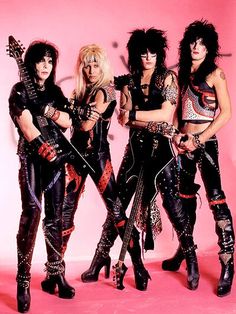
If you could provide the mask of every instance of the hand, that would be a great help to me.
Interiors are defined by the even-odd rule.
[[[87,106],[90,106],[90,112],[88,116],[88,120],[94,121],[95,122],[101,117],[101,113],[99,111],[95,106],[96,106],[96,102],[92,102],[94,103],[91,103]]]
[[[120,109],[120,112],[117,118],[118,119],[118,123],[122,125],[122,126],[126,125],[129,121],[129,111],[122,109]]]
[[[57,153],[54,147],[46,141],[45,140],[42,135],[39,135],[39,136],[32,140],[30,143],[31,144],[33,149],[36,150],[39,155],[43,158],[49,161],[49,162],[53,162],[57,157]]]
[[[180,149],[184,150],[186,152],[191,152],[195,150],[196,148],[196,146],[194,144],[194,136],[190,133],[188,133],[183,136],[187,139],[185,140],[181,140],[179,144]]]
[[[181,133],[178,133],[180,134],[174,136],[172,140],[179,154],[184,154],[185,152],[185,151],[182,147],[184,141],[183,140],[184,136],[185,138],[185,134]]]

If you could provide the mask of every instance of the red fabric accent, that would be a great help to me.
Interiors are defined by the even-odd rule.
[[[125,220],[124,220],[120,221],[120,222],[116,224],[116,227],[121,227],[125,225]]]
[[[179,193],[179,197],[186,199],[188,199],[196,197],[196,194],[189,195],[185,194],[183,194]]]
[[[226,199],[221,199],[219,200],[214,200],[209,202],[209,205],[214,205],[226,203]]]
[[[100,178],[99,182],[98,183],[98,189],[102,195],[105,190],[109,182],[111,175],[113,171],[113,170],[110,160],[107,160],[106,163],[104,170],[101,177]]]
[[[70,228],[62,231],[62,236],[65,236],[70,234],[74,231],[75,227],[76,226],[74,226]]]

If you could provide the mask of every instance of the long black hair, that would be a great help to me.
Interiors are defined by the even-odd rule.
[[[190,44],[194,42],[200,38],[207,49],[207,54],[205,59],[195,73],[194,77],[194,81],[197,83],[204,81],[208,75],[214,71],[217,67],[216,63],[216,59],[219,55],[219,50],[218,35],[215,29],[215,27],[206,20],[196,20],[187,27],[186,28],[184,33],[183,38],[180,42],[179,49],[179,69],[178,74],[180,89],[187,85],[189,81],[191,70],[192,60],[191,55]]]
[[[43,58],[43,57],[48,56],[52,58],[52,66],[53,64],[52,70],[49,77],[46,81],[45,84],[53,84],[55,83],[56,75],[56,68],[58,57],[58,50],[53,44],[46,41],[33,41],[28,48],[25,54],[24,61],[24,63],[31,77],[34,78],[36,77],[36,63],[40,62]]]
[[[129,40],[127,44],[128,54],[128,66],[131,73],[132,74],[142,75],[142,71],[141,54],[147,53],[147,49],[152,53],[157,53],[156,68],[157,74],[162,73],[166,70],[165,60],[166,58],[167,40],[165,36],[165,32],[161,30],[158,30],[154,28],[151,28],[147,30],[141,29],[137,29],[132,32]]]

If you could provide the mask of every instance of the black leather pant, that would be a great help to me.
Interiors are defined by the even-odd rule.
[[[159,189],[161,193],[163,204],[169,218],[177,233],[184,250],[193,249],[194,245],[191,233],[191,228],[189,224],[189,219],[182,207],[181,201],[178,196],[178,182],[176,161],[174,159],[160,171],[155,171],[157,160],[153,159],[148,161],[144,166],[144,201],[147,205],[152,202],[156,202],[156,197]],[[131,200],[136,188],[138,174],[143,163],[139,160],[139,156],[136,156],[135,164],[131,148],[128,144],[121,164],[117,178],[118,192],[118,196],[121,201],[123,209],[126,210]],[[103,255],[107,255],[115,240],[117,235],[117,232],[112,225],[111,219],[108,215],[104,225],[101,237],[97,247]],[[150,244],[147,245],[149,249]]]
[[[63,251],[67,250],[66,249],[67,243],[74,228],[74,217],[78,204],[81,194],[84,189],[86,179],[89,174],[94,182],[105,204],[108,214],[110,221],[110,225],[112,230],[116,230],[114,223],[114,212],[115,202],[117,198],[117,186],[115,180],[114,172],[111,164],[110,153],[108,152],[104,152],[99,154],[99,156],[95,155],[92,153],[85,155],[86,159],[92,166],[95,171],[95,174],[88,169],[81,170],[75,166],[67,165],[66,186],[66,192],[63,205]],[[117,221],[118,222],[124,219],[122,212],[121,210],[116,217]]]
[[[61,224],[62,220],[62,207],[65,185],[65,179],[64,169],[54,169],[46,163],[44,164],[40,159],[36,157],[33,159],[22,154],[20,157],[21,166],[19,172],[19,181],[21,193],[22,209],[17,237],[18,265],[17,279],[18,283],[25,284],[30,281],[30,271],[33,252],[42,209],[41,206],[42,195],[44,192],[45,212],[45,217],[43,221],[43,228],[45,237],[47,252],[47,269],[49,273],[59,273],[63,271],[61,250],[62,242],[61,232],[62,228]]]
[[[214,217],[215,223],[216,233],[218,236],[218,243],[220,247],[220,251],[219,254],[232,254],[234,251],[234,232],[231,214],[226,202],[224,193],[222,189],[221,182],[218,158],[218,143],[215,136],[205,143],[205,148],[196,150],[190,154],[182,154],[178,156],[180,173],[180,194],[183,198],[184,202],[183,203],[187,212],[192,207],[187,204],[196,197],[197,186],[194,182],[197,169],[198,166],[205,189],[207,198]],[[196,201],[194,205],[196,211]],[[195,219],[193,219],[193,226],[195,222]],[[194,207],[191,211],[194,212]],[[193,214],[189,213],[190,217]]]

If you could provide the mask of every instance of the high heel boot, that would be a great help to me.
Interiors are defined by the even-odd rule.
[[[172,258],[165,260],[162,263],[162,269],[164,270],[171,271],[175,271],[179,270],[181,264],[185,257],[184,258],[184,254],[180,245],[179,246],[175,254]]]
[[[195,247],[191,249],[191,248],[186,252],[185,253],[186,264],[187,270],[187,288],[191,290],[195,290],[198,288],[199,280],[199,272],[197,259],[196,252],[195,253],[196,246],[193,246]]]
[[[69,299],[73,298],[75,294],[75,289],[69,285],[65,278],[64,274],[60,273],[62,274],[52,275],[48,275],[46,279],[43,281],[41,283],[42,290],[46,292],[51,294],[55,294],[55,291],[57,285],[58,287],[58,294],[60,298]]]
[[[184,198],[185,193],[184,195],[183,193],[181,199],[183,208],[188,212],[190,225],[193,231],[196,220],[196,206],[197,206],[195,194],[196,194],[200,187],[200,185],[196,184],[195,183],[194,190],[194,194],[191,195],[185,194],[193,197]],[[182,250],[181,246],[180,244],[176,252],[172,258],[163,261],[162,264],[162,269],[168,271],[178,271],[180,267],[182,262],[185,258],[184,254]]]
[[[148,272],[145,268],[142,261],[141,254],[141,250],[139,242],[139,233],[138,231],[134,226],[133,229],[130,242],[127,249],[131,257],[134,272],[136,289],[143,291],[147,290],[148,282],[151,278]],[[123,220],[123,224],[122,222],[117,225],[117,229],[122,240],[123,238],[127,222]]]
[[[109,214],[108,214],[107,218],[103,226],[101,237],[97,245],[97,248],[89,269],[82,273],[81,278],[81,279],[84,283],[93,282],[97,281],[100,272],[103,267],[105,268],[105,278],[109,278],[110,274],[110,271],[111,259],[109,255],[110,250],[114,243],[117,236],[118,235],[117,230]]]
[[[90,266],[88,270],[83,273],[82,272],[81,279],[84,283],[93,282],[97,281],[100,271],[104,266],[105,270],[105,278],[109,278],[110,274],[110,270],[111,260],[110,256],[108,255],[105,257],[103,257],[96,249],[96,251]]]
[[[58,293],[60,298],[70,299],[74,297],[75,293],[75,289],[69,285],[65,278],[65,263],[62,259],[62,238],[59,233],[58,228],[60,231],[60,218],[59,221],[54,220],[50,220],[45,218],[43,221],[43,230],[46,243],[47,254],[48,260],[45,265],[46,266],[47,276],[45,280],[41,282],[42,290],[51,294],[55,294],[56,285],[58,288]]]
[[[233,256],[225,263],[220,257],[221,269],[221,273],[220,278],[218,283],[217,292],[217,296],[219,297],[223,297],[228,295],[229,293],[230,295],[234,274],[234,265]]]
[[[21,276],[20,280],[18,275],[17,290],[17,306],[18,312],[23,313],[25,313],[29,311],[31,299],[30,290],[30,279],[25,277],[24,279],[23,276]]]

